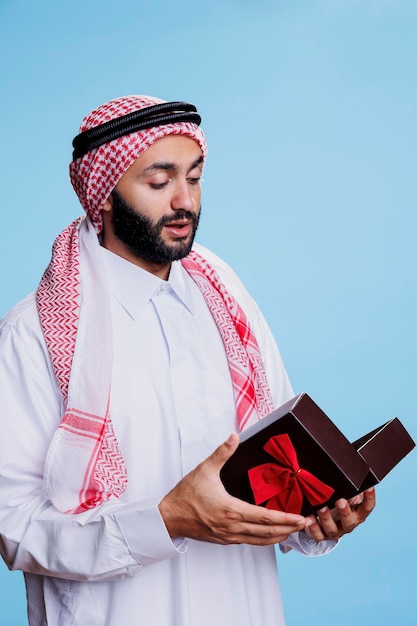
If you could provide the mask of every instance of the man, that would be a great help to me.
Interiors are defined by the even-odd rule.
[[[323,554],[334,547],[337,539],[363,521],[374,507],[374,492],[370,489],[356,508],[341,499],[335,513],[323,508],[316,519],[256,507],[231,497],[223,488],[218,472],[239,444],[238,432],[293,396],[279,352],[259,310],[231,269],[208,250],[193,244],[201,207],[200,180],[208,148],[195,106],[132,95],[104,104],[86,117],[75,140],[70,178],[87,216],[72,223],[55,241],[52,258],[36,293],[17,305],[2,321],[0,363],[2,436],[0,442],[0,548],[8,567],[25,572],[30,626],[109,626],[149,624],[164,626],[276,626],[284,623],[273,544],[279,543],[284,552],[293,548],[306,555]]]

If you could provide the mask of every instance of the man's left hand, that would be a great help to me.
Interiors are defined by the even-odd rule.
[[[305,530],[306,534],[317,542],[328,539],[337,540],[345,534],[352,532],[356,527],[363,523],[375,507],[376,500],[375,495],[375,488],[367,489],[363,494],[363,498],[359,498],[360,502],[355,498],[349,501],[342,499],[337,500],[335,504],[335,508],[331,510],[327,507],[319,510],[316,516],[308,516]]]

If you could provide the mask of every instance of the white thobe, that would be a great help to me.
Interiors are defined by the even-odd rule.
[[[111,417],[127,468],[129,481],[123,497],[76,516],[57,512],[43,492],[43,464],[53,432],[61,419],[63,406],[47,354],[33,295],[15,307],[3,322],[0,342],[0,412],[1,420],[0,459],[0,550],[9,567],[25,571],[31,626],[214,626],[281,626],[284,622],[274,548],[243,545],[223,546],[185,539],[171,540],[158,511],[158,502],[173,486],[237,428],[233,391],[224,347],[217,328],[198,288],[179,262],[173,264],[168,282],[162,280],[103,249],[111,301],[114,355],[111,396]],[[231,293],[239,300],[257,336],[276,407],[294,396],[277,348],[260,311],[231,270],[214,255],[197,247],[215,268]],[[291,536],[284,545],[309,555],[325,554],[335,542],[316,543],[301,533]]]

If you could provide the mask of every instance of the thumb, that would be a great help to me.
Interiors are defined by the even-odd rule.
[[[207,460],[213,464],[216,468],[216,469],[220,470],[225,463],[233,454],[236,450],[239,445],[240,441],[238,433],[232,433],[225,442],[218,446]]]

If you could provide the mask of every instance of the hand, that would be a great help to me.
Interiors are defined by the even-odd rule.
[[[305,531],[308,536],[318,541],[329,539],[335,540],[352,531],[359,525],[364,522],[375,506],[375,490],[372,488],[367,490],[363,493],[348,501],[344,499],[337,500],[335,504],[335,508],[331,510],[327,507],[323,508],[318,511],[317,517],[308,516]]]
[[[258,545],[266,545],[281,542],[294,532],[304,529],[306,520],[303,516],[271,510],[247,503],[228,494],[223,485],[219,475],[222,467],[226,461],[234,452],[239,444],[239,436],[234,433],[204,461],[182,479],[160,502],[159,509],[171,538],[184,537],[226,545],[226,544],[243,543]]]

